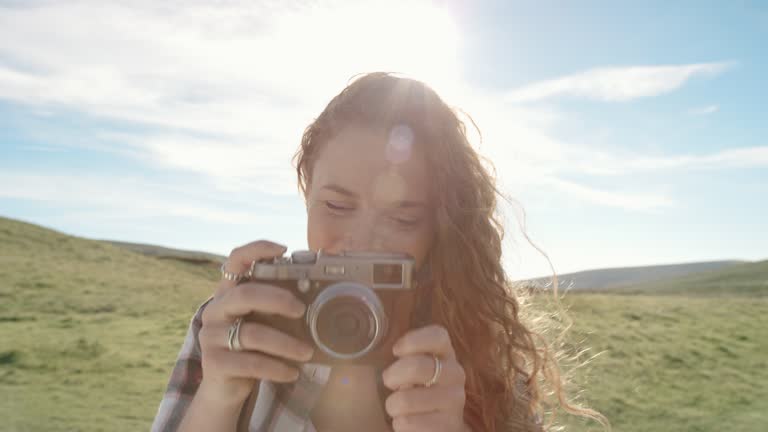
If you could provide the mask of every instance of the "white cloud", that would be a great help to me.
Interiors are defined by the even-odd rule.
[[[79,207],[83,212],[83,206],[98,210],[108,210],[108,214],[114,217],[129,219],[135,218],[180,217],[227,224],[245,224],[252,223],[256,215],[274,208],[269,202],[250,202],[244,196],[234,197],[213,196],[209,193],[166,184],[151,183],[144,180],[128,177],[85,175],[74,176],[55,174],[32,174],[24,172],[7,171],[0,173],[0,197],[45,202]],[[253,208],[253,213],[242,209]]]
[[[593,151],[583,154],[576,150],[572,152],[571,162],[566,166],[561,166],[561,172],[565,171],[600,176],[613,176],[647,172],[656,172],[668,170],[704,170],[740,168],[768,167],[768,146],[752,147],[728,149],[701,155],[685,155],[651,156],[636,154],[610,154]]]
[[[641,193],[618,192],[608,191],[587,187],[587,186],[553,177],[546,177],[542,176],[539,180],[542,184],[550,185],[561,192],[566,196],[570,198],[574,198],[605,207],[610,207],[636,211],[651,212],[657,211],[674,205],[674,201],[669,197],[663,194],[641,192]]]
[[[568,96],[611,102],[627,101],[645,97],[657,96],[677,89],[694,76],[712,76],[720,73],[730,67],[730,62],[680,65],[612,67],[597,68],[555,79],[537,82],[512,90],[506,94],[506,101],[516,103],[531,102],[555,97]]]
[[[297,2],[177,2],[173,4],[142,1],[127,4],[83,1],[72,3],[48,3],[0,9],[0,98],[32,105],[38,110],[72,109],[94,116],[132,122],[150,129],[117,139],[102,140],[110,151],[144,158],[171,168],[198,171],[230,190],[257,176],[269,192],[291,176],[278,174],[290,171],[290,159],[298,145],[304,127],[318,114],[336,90],[341,89],[354,74],[374,70],[391,70],[411,74],[449,91],[455,86],[459,69],[457,57],[458,35],[448,13],[427,3],[395,2],[385,5],[374,2],[335,3]],[[292,176],[284,191],[295,191]],[[425,32],[422,25],[429,20],[431,31]]]
[[[89,115],[137,123],[142,129],[134,133],[103,132],[84,145],[139,159],[161,168],[204,175],[220,193],[246,193],[254,191],[295,195],[295,181],[289,163],[304,127],[353,74],[374,70],[395,70],[426,80],[447,100],[465,108],[479,122],[484,138],[483,152],[497,164],[502,182],[513,190],[535,184],[597,205],[647,211],[667,207],[673,200],[655,193],[610,191],[562,180],[558,176],[582,169],[588,174],[609,175],[681,164],[714,165],[699,159],[620,157],[555,139],[550,131],[561,115],[554,110],[511,105],[507,102],[532,101],[564,94],[606,100],[625,100],[672,91],[696,75],[715,75],[728,67],[727,63],[593,69],[578,74],[527,86],[503,96],[468,87],[461,82],[458,54],[460,36],[448,12],[429,3],[395,2],[383,6],[374,2],[231,2],[211,4],[203,1],[160,3],[148,0],[126,3],[83,1],[0,9],[0,98],[32,105],[39,113],[52,113],[63,106]],[[104,191],[83,194],[75,192],[91,182],[62,178],[60,183],[70,188],[66,199],[87,202]],[[209,213],[184,201],[172,205],[210,219],[240,218],[246,215]],[[145,201],[161,211],[173,211],[147,188],[146,195],[134,196],[134,202]],[[37,180],[24,178],[38,193],[30,195],[58,199],[43,185],[60,179]],[[738,164],[738,156],[721,160]]]
[[[690,109],[688,112],[691,115],[700,115],[700,116],[712,114],[719,110],[719,106],[715,104],[703,106]]]
[[[701,155],[655,155],[607,152],[559,138],[555,133],[565,115],[550,106],[523,103],[567,96],[604,101],[625,101],[672,92],[695,78],[718,75],[731,66],[727,63],[597,68],[499,93],[469,87],[461,80],[459,57],[461,37],[449,13],[430,2],[393,1],[384,6],[370,2],[204,1],[194,0],[111,2],[80,0],[72,2],[37,2],[31,7],[0,7],[0,99],[26,104],[40,117],[56,116],[62,109],[138,126],[130,132],[125,128],[85,136],[75,145],[137,159],[169,173],[169,182],[159,184],[140,179],[73,173],[0,172],[0,197],[58,203],[64,218],[93,226],[113,226],[114,219],[131,226],[136,219],[181,218],[211,223],[223,228],[251,227],[254,232],[289,238],[298,246],[305,232],[297,229],[301,206],[284,203],[297,194],[289,162],[305,126],[353,74],[374,70],[402,71],[429,83],[448,101],[466,109],[480,125],[484,139],[481,151],[495,163],[504,190],[516,198],[531,190],[537,202],[560,204],[560,200],[575,200],[596,207],[646,213],[665,211],[678,204],[674,196],[649,184],[628,188],[617,177],[629,173],[768,165],[768,151],[762,147],[725,150]],[[543,249],[561,252],[557,262],[573,270],[595,265],[594,256],[607,257],[599,241],[564,251],[559,240]],[[186,247],[225,252],[245,234],[195,233],[186,239]],[[172,183],[173,173],[198,174],[196,185]],[[528,276],[546,274],[546,266],[534,272],[536,254],[525,259]],[[616,180],[596,178],[580,183],[576,175],[617,176]],[[607,255],[617,265],[628,256],[625,252]],[[180,240],[158,232],[172,246]],[[42,151],[58,149],[53,145],[26,149]],[[266,192],[273,194],[268,200],[253,200]],[[146,229],[168,226],[152,223]]]
[[[268,128],[294,125],[282,119],[306,121],[329,99],[328,89],[340,88],[352,74],[381,69],[403,71],[433,81],[452,83],[458,70],[456,57],[457,35],[447,14],[427,4],[394,3],[388,8],[369,2],[292,7],[295,3],[235,2],[208,4],[199,2],[183,3],[184,7],[162,7],[151,1],[133,2],[129,5],[84,1],[4,10],[0,17],[0,55],[26,67],[0,69],[0,97],[35,103],[66,104],[95,114],[198,130],[212,130],[261,135]],[[423,32],[424,17],[430,19],[430,32]]]
[[[272,142],[264,139],[254,139],[249,141],[241,137],[205,137],[166,133],[154,133],[140,136],[124,133],[104,133],[99,135],[101,141],[112,145],[119,144],[119,151],[157,168],[186,172],[205,176],[216,188],[224,193],[241,193],[260,192],[270,194],[297,194],[296,176],[290,164],[295,146],[274,146]]]

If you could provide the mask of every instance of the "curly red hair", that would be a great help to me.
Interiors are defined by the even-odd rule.
[[[465,420],[473,430],[494,432],[504,430],[541,431],[543,385],[550,387],[566,411],[608,422],[599,413],[572,405],[565,398],[557,361],[542,336],[524,324],[522,292],[515,290],[505,274],[501,259],[504,228],[497,211],[497,199],[500,195],[493,175],[468,140],[464,121],[430,88],[421,82],[384,73],[370,73],[357,78],[330,102],[321,114],[305,130],[295,159],[299,188],[305,195],[312,176],[313,163],[323,145],[344,127],[351,124],[388,130],[397,125],[406,124],[413,130],[416,145],[426,146],[427,164],[433,183],[442,187],[432,189],[436,238],[427,260],[431,269],[432,281],[420,294],[423,301],[430,301],[433,320],[449,329],[457,356],[467,374]]]

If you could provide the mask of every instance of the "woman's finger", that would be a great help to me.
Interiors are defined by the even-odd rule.
[[[217,375],[222,375],[234,378],[244,378],[268,380],[278,382],[291,382],[296,380],[299,375],[298,369],[265,354],[250,352],[233,352],[226,350],[216,350],[203,357],[203,371],[205,372],[209,366],[206,364],[210,362],[212,368],[216,368]]]
[[[428,413],[424,413],[400,416],[393,418],[392,425],[394,432],[436,432],[463,431],[463,417],[453,416],[449,416],[442,412],[432,412]]]
[[[232,322],[237,318],[252,313],[277,314],[291,318],[299,318],[304,314],[306,306],[287,289],[265,284],[248,282],[229,289],[218,296],[203,312],[203,324],[220,321]]]
[[[236,274],[243,274],[249,270],[254,261],[262,260],[280,256],[288,249],[284,246],[267,240],[258,240],[236,248],[232,250],[224,266],[225,271]],[[232,281],[222,278],[219,283],[217,289],[217,294],[222,292],[237,285],[238,281]]]
[[[393,346],[393,353],[399,357],[415,354],[435,354],[442,358],[455,358],[455,354],[448,331],[442,326],[436,325],[431,325],[424,327],[412,330],[403,335]]]
[[[466,398],[463,386],[438,386],[429,388],[417,387],[400,390],[392,393],[385,402],[385,407],[388,414],[393,417],[412,414],[425,413],[435,411],[462,412]]]
[[[435,372],[435,363],[434,358],[430,355],[417,354],[402,357],[397,360],[384,371],[382,376],[385,386],[392,390],[396,390],[412,386],[423,385],[431,379]],[[453,385],[464,386],[466,377],[463,367],[454,359],[442,359],[441,362],[441,369],[437,381],[434,385],[439,386],[451,386]]]
[[[240,344],[245,351],[257,351],[278,357],[301,362],[305,362],[311,359],[314,351],[312,346],[294,337],[266,325],[253,322],[243,321],[240,327],[239,336]],[[224,325],[217,323],[201,328],[200,339],[206,338],[206,346],[214,346],[218,349],[228,349],[228,332],[231,325]],[[207,338],[211,339],[209,344]]]

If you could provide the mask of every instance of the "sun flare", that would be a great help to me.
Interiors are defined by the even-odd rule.
[[[305,68],[315,64],[319,65],[316,71],[335,83],[341,77],[346,80],[353,74],[375,71],[384,71],[400,73],[425,82],[441,93],[449,95],[455,92],[459,81],[459,31],[449,11],[431,4],[410,2],[380,4],[371,2],[359,2],[338,7],[318,8],[310,14],[305,12],[298,16],[291,16],[289,25],[279,26],[281,32],[287,32],[302,28],[291,37],[284,34],[276,39],[292,39],[297,52],[302,52],[306,56],[296,60]],[[311,34],[311,41],[306,36]]]

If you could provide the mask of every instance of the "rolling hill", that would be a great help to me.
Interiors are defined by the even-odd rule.
[[[761,293],[768,278],[768,261],[754,263],[732,260],[651,266],[599,269],[559,275],[560,285],[575,291],[610,291],[628,293],[650,292],[655,293],[666,292],[680,294],[693,291],[712,293],[718,292],[716,286],[724,281],[735,281],[730,286],[740,293],[745,291]],[[204,252],[181,250],[145,244],[121,242],[104,240],[108,243],[147,256],[217,269],[227,257]],[[550,278],[538,278],[531,281],[543,286],[550,282]]]
[[[768,296],[768,260],[759,262],[735,264],[718,270],[712,270],[691,274],[681,277],[660,280],[637,284],[626,288],[627,293],[659,294],[674,295],[735,295]]]
[[[139,253],[143,255],[154,257],[160,259],[171,259],[190,263],[198,265],[211,266],[218,268],[228,257],[204,252],[183,250],[139,243],[122,242],[109,240],[101,240],[113,245]]]
[[[735,295],[768,296],[768,260],[759,262],[725,261],[658,266],[605,269],[558,275],[560,290],[568,290],[575,293],[593,292],[598,293],[670,295]],[[531,281],[534,287],[548,289],[551,284],[548,278],[539,278]]]
[[[668,279],[673,279],[699,273],[716,271],[745,263],[744,261],[730,260],[732,261],[719,261],[647,266],[613,268],[589,270],[558,275],[559,283],[561,287],[576,291],[583,290],[595,291],[620,290],[640,284],[652,283]],[[549,283],[551,277],[534,278],[530,281],[540,285],[545,285]]]
[[[729,280],[732,276],[738,279],[740,289],[758,289],[768,276],[764,277],[766,262],[756,263],[734,260],[631,267],[596,269],[558,275],[561,287],[576,291],[623,291],[629,293],[644,291],[659,293],[667,289],[671,292],[679,293],[688,292],[698,283],[705,283],[707,292],[716,292],[717,280]],[[149,257],[192,265],[185,267],[193,272],[200,267],[217,269],[226,258],[225,256],[199,251],[182,250],[155,245],[107,240],[88,240],[114,246]],[[532,279],[528,281],[540,286],[550,283],[550,276]],[[6,223],[24,223],[5,218]],[[727,272],[719,276],[721,269]]]
[[[3,419],[0,431],[128,431],[149,429],[192,313],[211,294],[219,277],[217,269],[204,259],[173,258],[178,251],[154,249],[146,245],[121,245],[69,236],[35,225],[0,217],[0,415]],[[569,374],[582,390],[579,398],[607,415],[616,431],[637,432],[652,430],[697,432],[731,430],[760,432],[768,421],[768,346],[765,342],[765,330],[768,326],[768,298],[762,285],[753,283],[766,275],[766,262],[734,265],[677,279],[674,285],[648,285],[620,290],[634,295],[573,291],[563,301],[575,323],[564,345],[568,353],[592,360]],[[576,417],[559,417],[569,432],[601,429]],[[719,290],[732,285],[739,290]]]
[[[103,242],[69,236],[31,224],[0,217],[0,416],[4,419],[0,431],[147,430],[158,404],[192,313],[212,292],[218,279],[216,270],[179,261],[152,258]]]

